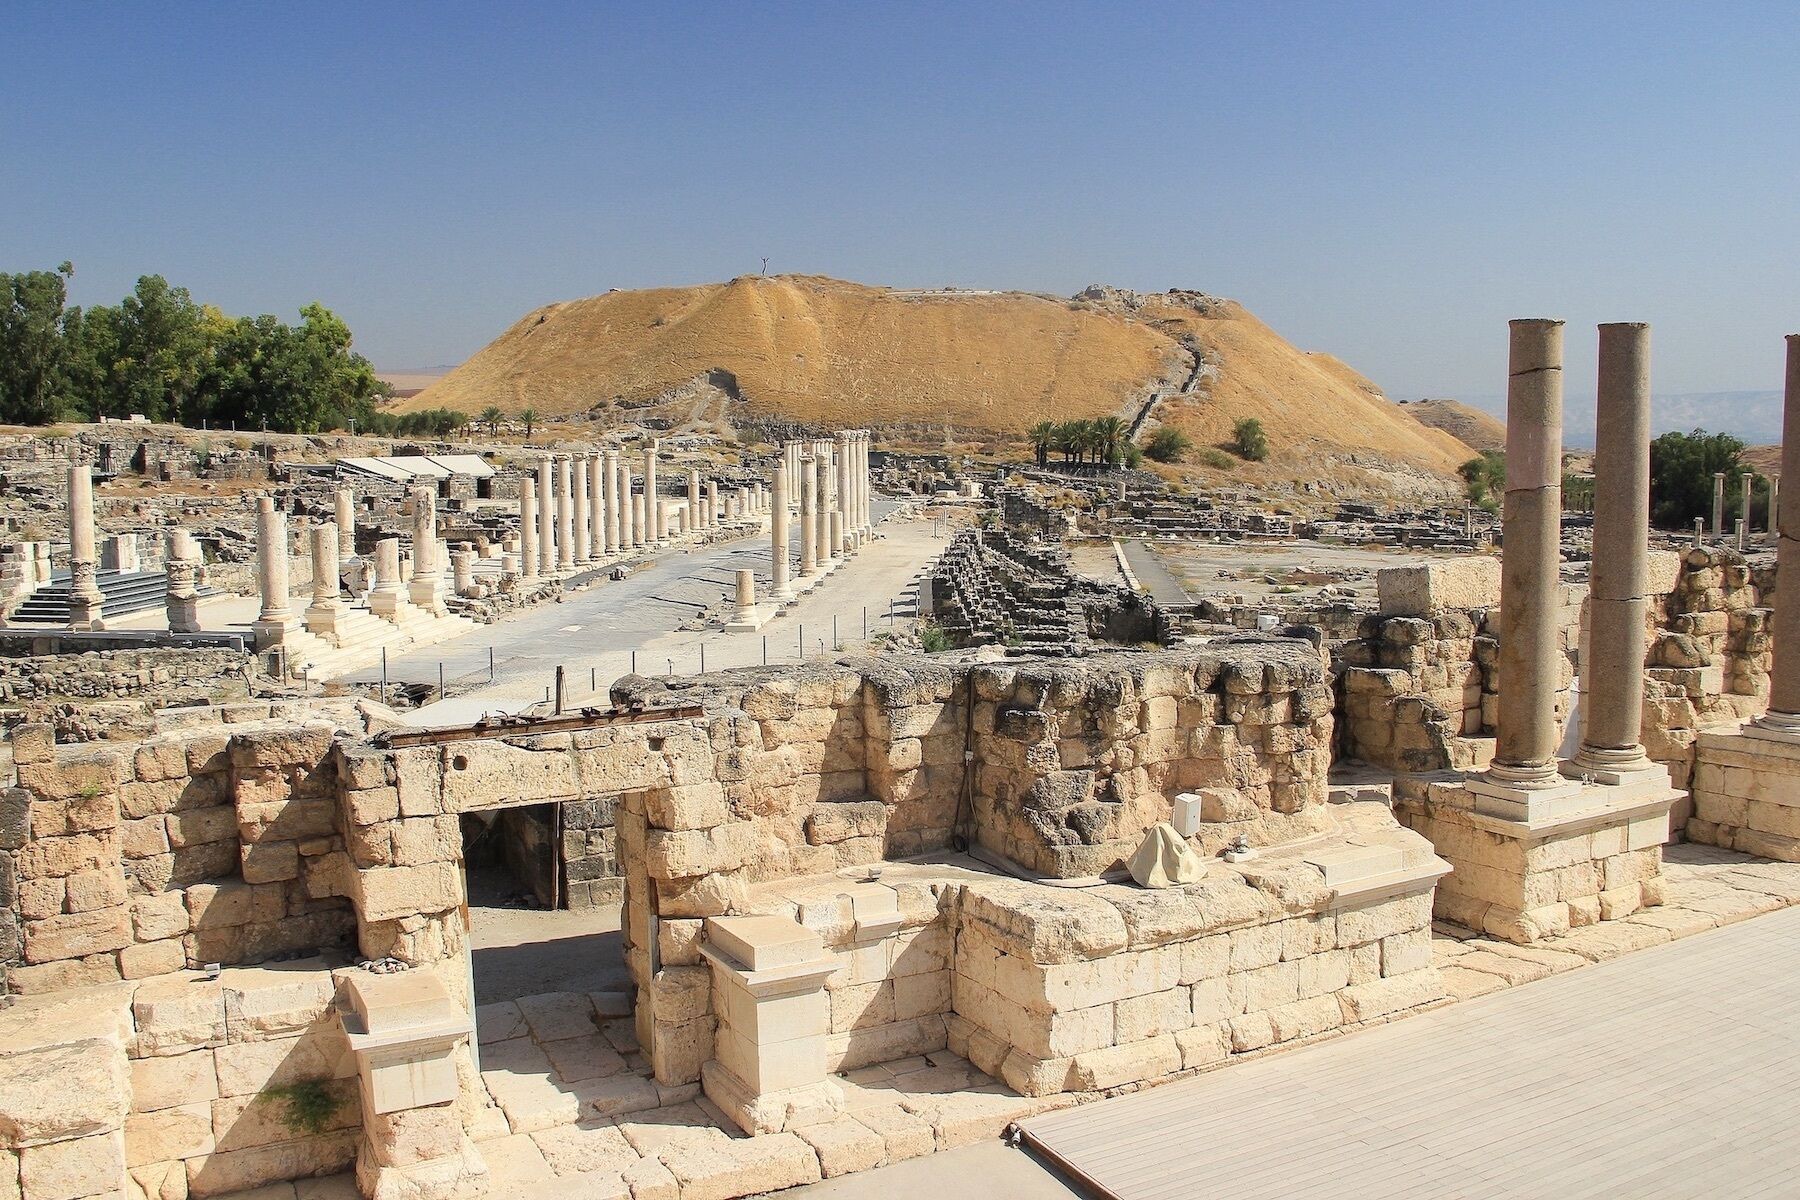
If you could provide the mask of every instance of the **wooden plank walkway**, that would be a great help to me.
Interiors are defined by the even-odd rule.
[[[1466,1197],[1744,1197],[1800,1195],[1800,1162],[1790,1140],[1800,1121],[1800,908],[1787,910],[1318,1045],[1133,1095],[1031,1119],[1022,1126],[1038,1149],[1064,1159],[1122,1200],[1330,1197]]]

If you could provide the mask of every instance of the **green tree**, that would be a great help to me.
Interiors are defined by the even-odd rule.
[[[1057,424],[1046,419],[1032,426],[1027,435],[1033,446],[1036,462],[1039,467],[1047,466],[1049,454],[1056,440]]]
[[[1129,427],[1121,418],[1109,416],[1091,422],[1093,446],[1097,461],[1114,466],[1120,465],[1125,461],[1124,446]]]
[[[1498,512],[1505,485],[1505,456],[1502,452],[1487,450],[1464,463],[1459,469],[1459,474],[1464,481],[1466,497],[1473,503],[1491,512]]]
[[[94,416],[123,417],[140,412],[155,421],[177,420],[188,406],[212,354],[204,311],[192,300],[186,289],[173,287],[160,275],[140,277],[132,294],[115,307],[98,307],[87,312],[80,337],[80,360],[91,375],[87,385]]]
[[[1267,458],[1269,447],[1266,435],[1260,421],[1251,417],[1239,420],[1234,427],[1233,448],[1239,456],[1248,461],[1259,462]]]
[[[52,423],[71,406],[70,381],[71,358],[66,333],[70,326],[80,327],[80,309],[66,309],[66,284],[73,274],[72,264],[64,262],[54,271],[33,271],[20,274],[0,274],[0,421],[24,424]]]
[[[504,416],[503,412],[498,406],[489,405],[482,411],[480,419],[491,435],[497,433],[498,427]]]
[[[527,408],[520,413],[519,418],[525,427],[525,434],[527,441],[531,438],[537,418],[534,408]]]
[[[1722,472],[1727,476],[1725,515],[1728,530],[1742,513],[1740,476],[1746,469],[1743,462],[1744,442],[1728,434],[1710,434],[1698,429],[1686,434],[1671,431],[1655,439],[1650,446],[1650,494],[1652,523],[1661,528],[1679,530],[1690,528],[1695,518],[1711,519],[1716,473]],[[1762,499],[1766,508],[1766,481],[1758,480],[1753,499]]]
[[[1154,433],[1144,447],[1144,453],[1153,460],[1164,463],[1176,463],[1182,461],[1193,446],[1192,440],[1184,433],[1170,426],[1162,426]]]

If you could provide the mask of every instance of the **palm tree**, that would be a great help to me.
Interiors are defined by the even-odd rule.
[[[498,406],[489,405],[482,411],[480,420],[486,425],[490,435],[497,433],[497,428],[504,415],[502,410]]]
[[[1049,453],[1056,436],[1056,424],[1046,420],[1039,422],[1030,428],[1028,435],[1034,449],[1037,465],[1042,468],[1047,465]]]
[[[1110,465],[1119,465],[1123,460],[1123,443],[1128,430],[1126,423],[1118,417],[1104,417],[1091,423],[1094,435],[1097,461]]]
[[[528,408],[519,413],[519,418],[525,426],[525,434],[527,441],[531,438],[534,426],[537,420],[537,415],[534,409]]]
[[[1065,465],[1072,463],[1079,465],[1083,444],[1083,430],[1084,422],[1077,421],[1059,422],[1055,427],[1054,438],[1055,446],[1064,456]]]

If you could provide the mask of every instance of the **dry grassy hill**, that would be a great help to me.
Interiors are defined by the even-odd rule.
[[[871,426],[884,431],[1020,433],[1042,420],[1139,416],[1153,392],[1166,396],[1151,417],[1178,425],[1204,444],[1224,442],[1244,415],[1261,419],[1278,457],[1300,462],[1320,452],[1446,475],[1471,454],[1444,432],[1424,427],[1341,362],[1294,349],[1239,305],[1190,293],[1143,295],[1096,287],[1068,300],[1023,293],[889,290],[811,276],[777,276],[686,288],[622,291],[546,306],[527,315],[461,366],[397,407],[402,411],[442,406],[474,414],[494,404],[512,415],[531,408],[540,416],[658,416],[681,426],[722,427],[751,418],[782,417],[829,427]]]
[[[1451,399],[1427,399],[1403,405],[1404,411],[1416,420],[1428,426],[1448,433],[1474,450],[1504,451],[1506,431],[1504,423],[1487,412]]]

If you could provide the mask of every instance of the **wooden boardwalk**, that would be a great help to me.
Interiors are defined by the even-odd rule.
[[[1787,910],[1318,1045],[1099,1104],[1053,1113],[1024,1122],[1031,1143],[1062,1158],[1122,1200],[1262,1198],[1623,1197],[1800,1196],[1800,1157],[1792,1138],[1800,1123],[1800,908]]]

